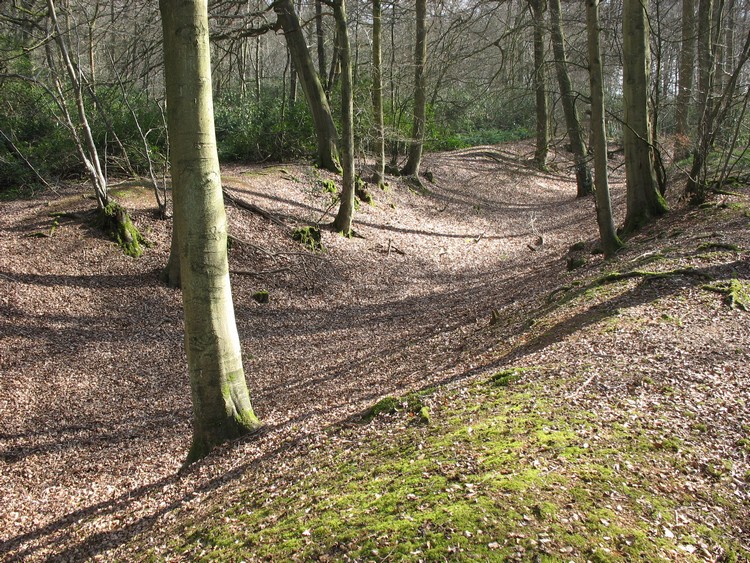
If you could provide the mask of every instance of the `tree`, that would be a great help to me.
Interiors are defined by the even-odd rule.
[[[605,256],[610,257],[622,244],[617,235],[613,219],[608,182],[606,129],[605,124],[603,79],[599,33],[599,0],[587,0],[586,4],[589,63],[589,75],[591,95],[591,124],[593,144],[595,175],[595,197],[597,221],[600,237]]]
[[[243,369],[239,338],[234,317],[226,249],[227,229],[213,119],[207,7],[207,0],[159,0],[163,27],[168,130],[170,140],[175,234],[179,251],[185,326],[185,344],[193,404],[193,437],[187,464],[203,457],[217,444],[256,431],[260,424],[252,409]]]
[[[426,110],[426,75],[425,70],[427,53],[426,44],[426,0],[416,0],[414,67],[415,71],[414,78],[414,109],[412,126],[411,143],[409,148],[407,161],[402,171],[404,175],[418,177],[421,161],[425,132]]]
[[[583,132],[576,108],[572,85],[569,74],[564,35],[560,15],[561,11],[560,0],[550,0],[551,37],[555,61],[557,76],[570,145],[574,156],[576,168],[577,192],[579,198],[593,193],[591,173],[587,162],[587,151],[583,136]]]
[[[686,187],[686,192],[694,202],[701,203],[705,198],[705,183],[706,169],[705,164],[711,144],[709,140],[713,133],[714,125],[714,89],[716,58],[716,46],[714,38],[714,28],[718,37],[720,18],[714,19],[715,6],[712,0],[699,0],[698,6],[697,29],[698,79],[698,94],[697,107],[699,115],[697,138],[693,149],[691,169]],[[718,2],[719,13],[724,2]]]
[[[652,139],[648,105],[649,95],[649,36],[647,22],[648,0],[624,0],[623,11],[623,92],[625,110],[624,117],[624,140],[627,192],[627,209],[624,227],[624,232],[631,232],[641,227],[645,222],[666,212],[666,202],[658,191],[651,139]]]
[[[372,0],[372,15],[373,19],[372,40],[372,98],[376,141],[375,139],[376,155],[375,170],[372,181],[379,187],[384,186],[385,164],[385,139],[383,105],[382,64],[382,50],[381,46],[382,28],[382,7],[381,0]]]
[[[688,121],[690,104],[692,93],[695,64],[695,0],[683,0],[682,11],[681,46],[679,56],[679,78],[676,102],[676,119],[674,160],[678,161],[683,160],[689,156],[690,148],[690,139],[688,131]]]
[[[548,101],[546,89],[546,77],[544,55],[544,12],[546,8],[546,0],[527,0],[531,9],[533,22],[534,68],[533,81],[536,100],[536,147],[534,161],[537,166],[542,169],[546,168],[549,150],[549,120]]]
[[[319,166],[335,172],[339,170],[337,143],[337,133],[326,95],[310,54],[292,0],[275,0],[273,7],[284,34],[291,59],[297,72],[314,121],[318,149],[317,160]]]
[[[334,229],[347,235],[351,232],[351,227],[354,208],[354,142],[352,74],[351,53],[347,22],[345,0],[332,0],[332,4],[336,26],[336,36],[339,43],[339,58],[341,66],[341,97],[342,111],[341,115],[343,139],[342,148],[342,186],[339,209],[333,223]]]

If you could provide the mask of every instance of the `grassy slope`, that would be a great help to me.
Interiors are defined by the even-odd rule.
[[[157,537],[143,538],[125,549],[153,559],[224,560],[425,560],[658,561],[747,560],[750,427],[733,422],[712,431],[713,399],[711,381],[691,383],[679,375],[708,368],[692,363],[694,351],[686,344],[712,326],[746,327],[750,318],[741,308],[730,309],[719,294],[706,289],[711,279],[738,280],[740,291],[748,292],[747,196],[733,202],[673,217],[631,242],[626,256],[582,272],[552,294],[538,296],[524,334],[475,380],[398,399],[399,410],[378,414],[370,423],[350,420],[320,436],[291,446],[288,465],[280,467],[270,460],[255,467],[237,487],[218,498],[209,498],[196,513],[182,514]],[[727,362],[747,360],[747,335],[726,335]],[[672,335],[669,351],[645,341],[627,350],[612,335],[648,340],[651,333]],[[562,358],[585,355],[588,348],[605,361],[570,370]],[[705,402],[705,411],[685,412],[684,405]],[[603,279],[602,274],[612,271],[641,273]],[[481,338],[501,338],[496,329],[489,326]],[[424,405],[429,409],[429,424],[417,414]],[[748,408],[743,397],[732,408]],[[745,371],[739,385],[748,386]]]

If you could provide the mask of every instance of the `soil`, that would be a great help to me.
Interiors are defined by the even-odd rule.
[[[742,517],[735,526],[738,540],[748,545],[748,453],[737,448],[750,420],[748,313],[721,306],[721,296],[704,290],[689,276],[664,279],[648,290],[619,293],[601,310],[581,308],[542,331],[525,330],[549,295],[564,295],[575,275],[602,272],[603,256],[591,253],[597,233],[593,199],[577,199],[570,158],[558,153],[545,173],[531,169],[532,145],[516,144],[426,155],[423,167],[435,176],[422,191],[393,179],[384,192],[370,187],[376,205],[363,204],[355,217],[356,236],[348,238],[323,230],[324,252],[311,252],[291,239],[294,227],[330,222],[335,206],[321,181],[335,177],[302,164],[225,167],[222,180],[230,195],[271,212],[281,224],[229,203],[227,210],[233,243],[229,252],[236,316],[254,408],[266,427],[262,434],[221,448],[204,461],[180,472],[190,441],[191,403],[182,344],[183,330],[180,292],[161,285],[158,275],[169,253],[170,222],[157,219],[154,200],[147,190],[129,187],[115,191],[151,246],[140,259],[132,259],[75,216],[93,208],[84,186],[63,186],[28,199],[0,202],[0,491],[0,557],[16,561],[104,559],[140,534],[157,534],[162,525],[261,466],[283,468],[294,444],[311,439],[369,407],[380,398],[438,384],[460,384],[508,364],[558,365],[551,376],[577,382],[557,398],[597,412],[605,425],[622,415],[611,406],[634,400],[645,411],[658,402],[661,410],[650,431],[680,436],[697,418],[710,429],[701,440],[707,468],[729,457],[735,463],[723,485],[737,497]],[[669,191],[673,212],[641,233],[605,269],[634,268],[648,261],[643,245],[660,237],[661,251],[671,247],[670,266],[679,266],[681,249],[723,239],[724,230],[695,231],[700,212],[677,202],[678,187]],[[750,278],[748,220],[741,215],[728,227],[736,252],[703,257],[705,268]],[[609,332],[577,336],[607,311],[634,320]],[[618,224],[624,214],[623,168],[615,161],[610,179]],[[584,240],[586,265],[572,274],[565,267],[570,246]],[[663,317],[655,319],[638,312],[663,298]],[[718,519],[736,518],[708,503],[698,508]],[[681,390],[665,406],[664,386]],[[52,231],[52,212],[69,212]],[[268,304],[252,298],[258,291],[268,291]],[[710,486],[698,478],[689,486]],[[591,374],[583,383],[574,375]]]

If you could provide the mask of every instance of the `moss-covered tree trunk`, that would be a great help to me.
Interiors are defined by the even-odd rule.
[[[541,169],[546,169],[549,150],[549,120],[548,99],[546,89],[546,78],[544,54],[544,12],[546,8],[546,0],[528,0],[532,12],[533,22],[533,35],[534,69],[533,79],[536,101],[536,146],[534,159],[535,165]]]
[[[414,99],[414,109],[412,126],[411,143],[409,147],[407,161],[401,173],[408,176],[418,176],[422,156],[425,132],[426,110],[426,76],[425,72],[426,62],[426,41],[427,37],[426,22],[426,0],[416,0],[415,33],[415,51],[414,58],[415,76]]]
[[[382,7],[381,0],[372,0],[372,15],[373,19],[372,38],[372,92],[376,154],[375,169],[373,181],[378,187],[383,187],[385,172],[385,139],[383,105],[382,74],[382,50],[381,46],[382,30]]]
[[[550,28],[556,71],[569,139],[575,162],[577,186],[577,197],[583,197],[589,195],[593,192],[592,179],[587,160],[587,149],[585,144],[583,132],[575,103],[575,98],[569,74],[564,34],[561,22],[561,9],[560,0],[550,0],[550,18],[551,24]]]
[[[624,115],[624,143],[627,190],[627,208],[624,231],[629,232],[636,230],[648,221],[666,212],[666,203],[658,190],[653,151],[650,141],[652,137],[648,105],[650,64],[648,21],[648,0],[624,0],[623,11],[623,94],[625,110]]]
[[[339,54],[341,67],[342,141],[342,167],[343,171],[342,188],[339,208],[333,224],[334,229],[347,235],[351,232],[351,228],[354,209],[354,138],[353,115],[353,94],[351,53],[346,14],[345,0],[333,0],[333,7],[336,24],[336,34],[339,45]]]
[[[339,171],[337,143],[337,133],[335,125],[327,98],[306,43],[306,40],[293,4],[292,0],[278,0],[272,4],[283,31],[292,62],[296,70],[313,119],[317,142],[317,160],[320,167],[335,172]]]
[[[204,456],[216,445],[256,430],[260,426],[252,408],[243,370],[240,344],[234,317],[226,249],[227,229],[213,119],[207,8],[206,0],[159,0],[163,26],[168,127],[170,144],[175,226],[179,251],[185,326],[185,344],[193,404],[193,439],[187,462],[192,462]]]
[[[602,68],[599,32],[599,0],[587,0],[586,4],[590,86],[591,96],[591,124],[594,159],[595,181],[595,197],[598,229],[605,256],[610,257],[622,244],[616,233],[612,211],[608,181],[607,156],[607,147],[604,106],[603,72]]]

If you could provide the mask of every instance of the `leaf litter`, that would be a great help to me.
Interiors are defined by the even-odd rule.
[[[190,403],[182,341],[180,293],[161,286],[157,276],[169,252],[169,224],[155,219],[149,197],[133,191],[124,201],[152,246],[140,260],[129,259],[90,228],[75,221],[62,221],[50,238],[28,236],[51,227],[50,210],[82,211],[92,206],[79,185],[29,199],[2,203],[0,219],[0,484],[4,509],[0,514],[0,556],[13,560],[131,559],[145,545],[168,557],[163,528],[225,495],[228,503],[239,486],[251,487],[269,499],[283,495],[305,457],[332,446],[351,452],[368,441],[367,432],[397,435],[400,428],[376,423],[356,438],[335,428],[384,397],[443,384],[460,395],[462,386],[510,366],[545,366],[521,373],[522,382],[552,382],[545,400],[590,412],[600,425],[627,429],[653,447],[651,464],[631,471],[651,471],[654,486],[668,496],[675,487],[693,492],[695,501],[667,524],[652,526],[661,536],[679,535],[679,523],[689,520],[729,531],[740,546],[750,545],[748,484],[748,382],[750,339],[747,313],[724,306],[721,296],[700,288],[705,281],[679,274],[596,285],[602,273],[639,268],[665,272],[697,267],[717,280],[749,279],[748,241],[747,192],[734,205],[695,210],[674,202],[670,215],[632,238],[627,249],[607,263],[591,254],[585,267],[569,273],[564,262],[569,246],[596,233],[592,200],[578,200],[563,157],[556,172],[538,173],[524,166],[529,144],[427,155],[435,181],[419,194],[394,180],[354,217],[358,237],[347,239],[323,230],[324,254],[312,254],[290,239],[283,227],[233,205],[227,207],[234,244],[229,252],[236,314],[254,406],[267,427],[262,435],[220,448],[205,461],[179,472],[190,438]],[[276,172],[249,166],[225,169],[225,187],[235,196],[253,202],[292,227],[330,221],[329,196],[319,188],[322,173],[298,164]],[[703,539],[701,544],[681,543],[682,551],[700,559],[720,559],[722,548]],[[621,220],[625,196],[620,169],[612,175],[615,210]],[[660,450],[685,455],[683,466],[659,465]],[[251,296],[268,290],[269,304],[258,304]],[[581,436],[593,448],[597,435]]]

